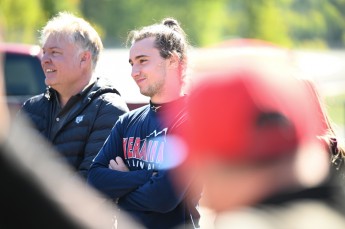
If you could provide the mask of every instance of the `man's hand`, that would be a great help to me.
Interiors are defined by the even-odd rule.
[[[124,162],[121,157],[118,156],[114,159],[116,160],[110,160],[109,167],[110,169],[124,172],[128,172],[129,170],[128,168]]]

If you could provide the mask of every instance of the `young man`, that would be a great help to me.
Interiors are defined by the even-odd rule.
[[[45,82],[48,87],[46,92],[29,99],[24,104],[21,111],[31,119],[36,129],[50,141],[67,161],[82,177],[86,178],[91,162],[102,146],[118,117],[128,111],[127,106],[116,89],[104,80],[95,76],[94,71],[101,51],[103,47],[100,37],[87,21],[68,13],[59,13],[56,17],[52,18],[41,31],[41,41],[43,52],[41,63],[46,77]]]
[[[183,90],[187,61],[187,42],[183,31],[175,19],[164,19],[161,24],[155,24],[132,32],[129,38],[131,44],[129,62],[132,66],[132,75],[142,94],[150,97],[150,104],[121,116],[115,125],[110,136],[101,150],[94,160],[89,173],[88,182],[99,190],[118,203],[119,208],[128,212],[147,228],[174,228],[181,225],[188,227],[198,227],[199,214],[196,207],[200,194],[191,199],[187,198],[189,190],[188,184],[176,190],[172,184],[170,176],[174,169],[169,167],[170,159],[175,158],[175,152],[169,148],[168,136],[179,133],[179,129],[183,126],[186,120],[185,111],[185,98]],[[121,229],[121,219],[119,225]]]

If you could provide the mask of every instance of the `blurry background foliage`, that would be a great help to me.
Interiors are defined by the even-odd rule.
[[[266,40],[285,47],[294,48],[307,48],[320,49],[345,47],[345,0],[203,0],[163,0],[58,0],[0,0],[0,22],[3,28],[5,36],[5,41],[10,42],[37,43],[38,30],[44,25],[47,20],[58,12],[63,10],[72,12],[89,20],[96,28],[101,35],[106,47],[125,47],[125,40],[129,29],[136,28],[159,21],[163,18],[169,16],[174,17],[179,20],[188,35],[192,45],[199,47],[212,45],[224,40],[232,38],[254,38]]]
[[[53,16],[60,11],[69,11],[88,20],[100,34],[106,48],[125,48],[126,38],[129,30],[160,21],[166,17],[173,17],[179,20],[183,28],[188,35],[191,43],[194,47],[208,47],[232,38],[251,38],[265,40],[281,46],[293,49],[345,49],[345,0],[29,0],[0,0],[0,26],[4,35],[4,42],[16,42],[37,44],[39,29]],[[330,114],[336,123],[345,125],[343,108],[345,99],[345,93],[334,97],[326,98]]]

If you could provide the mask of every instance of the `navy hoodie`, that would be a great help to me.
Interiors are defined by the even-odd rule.
[[[168,149],[167,136],[177,130],[186,122],[186,113],[184,107],[185,97],[166,104],[156,105],[159,109],[152,108],[152,103],[123,115],[119,119],[116,123],[104,145],[94,160],[89,171],[88,182],[114,201],[116,200],[120,209],[124,210],[129,213],[147,228],[160,228],[193,227],[193,223],[197,228],[200,216],[196,208],[200,196],[191,199],[186,197],[189,196],[189,184],[185,187],[177,189],[174,185],[171,174],[174,169],[167,169],[164,165],[175,156],[170,154],[174,151]],[[108,169],[109,161],[118,156],[122,157],[131,172],[124,172]],[[172,117],[168,122],[162,119],[168,115]],[[119,228],[121,228],[121,221],[118,221]],[[182,107],[177,111],[176,106]]]

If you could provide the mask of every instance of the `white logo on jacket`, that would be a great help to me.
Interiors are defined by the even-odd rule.
[[[77,117],[76,116],[75,123],[77,123],[78,124],[83,121],[84,115],[82,115]]]

